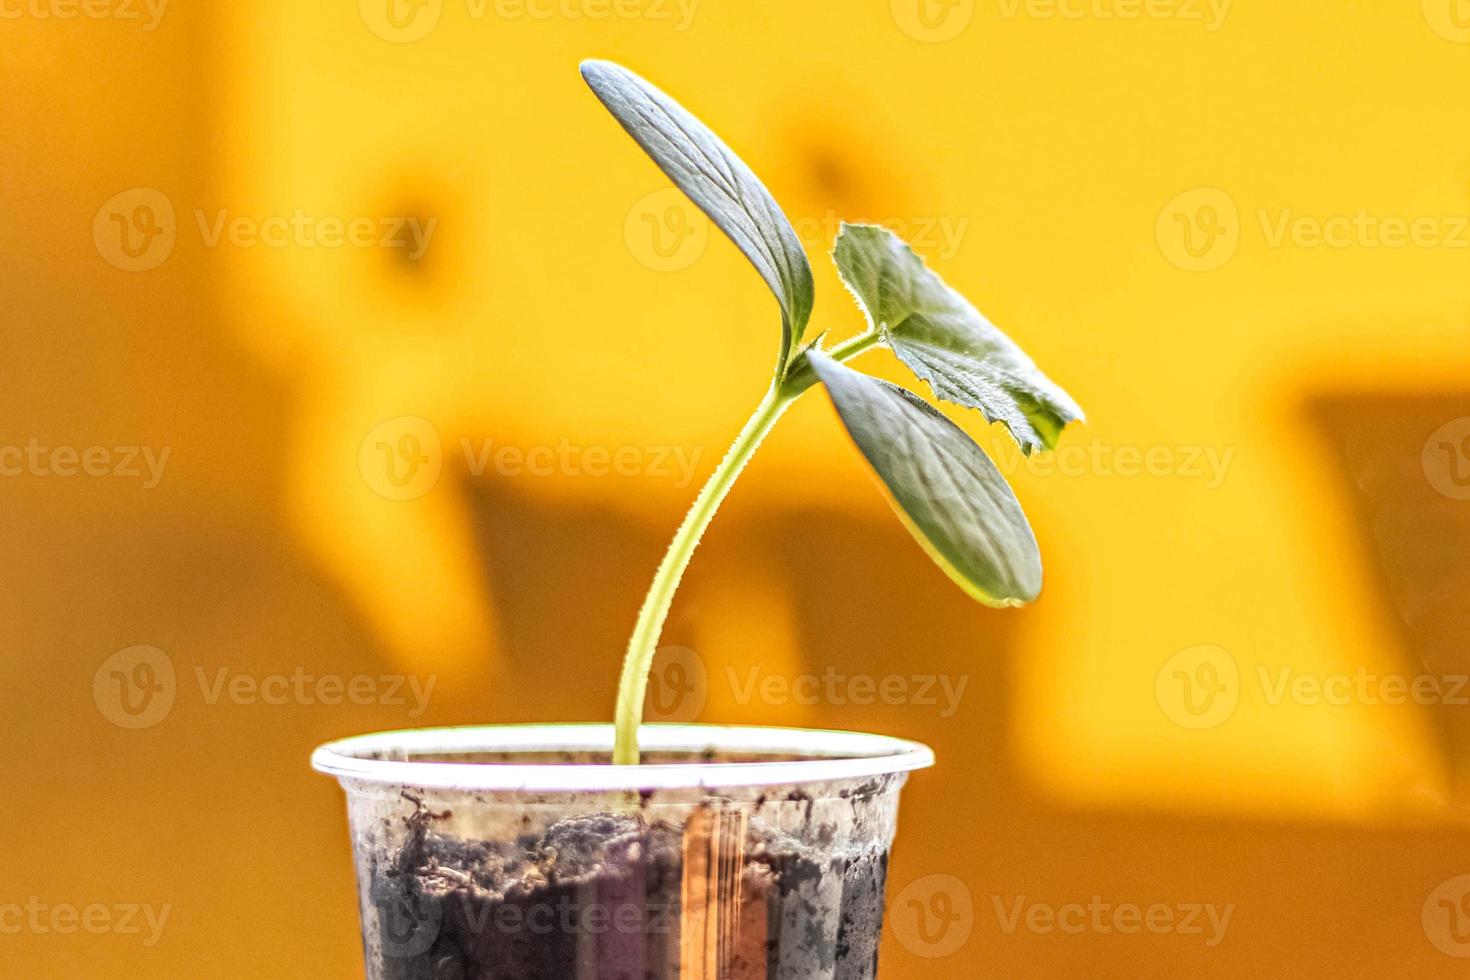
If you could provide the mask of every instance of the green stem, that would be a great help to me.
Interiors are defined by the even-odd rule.
[[[832,347],[826,354],[835,360],[842,362],[853,358],[882,342],[882,337],[877,330],[870,330]],[[781,387],[792,398],[798,397],[808,389],[817,383],[817,377],[805,358],[801,358],[792,369]]]
[[[704,533],[734,483],[768,433],[791,404],[817,381],[814,374],[803,361],[784,380],[773,384],[700,493],[677,532],[655,576],[630,639],[619,684],[613,763],[633,766],[640,762],[638,731],[641,724],[648,680],[659,638],[672,604],[674,594]],[[870,331],[833,348],[828,354],[840,361],[856,356],[879,342],[878,333]]]
[[[828,351],[829,356],[840,362],[850,359],[880,343],[882,339],[880,333],[875,330],[871,330],[838,344]]]

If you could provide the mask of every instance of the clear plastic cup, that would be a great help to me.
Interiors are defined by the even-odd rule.
[[[924,745],[876,735],[774,728],[656,725],[642,728],[643,766],[610,766],[613,731],[608,725],[536,725],[420,730],[363,736],[321,746],[312,757],[314,767],[339,779],[347,794],[369,980],[757,980],[865,980],[876,976],[888,860],[896,825],[899,792],[910,771],[933,765],[933,753]]]

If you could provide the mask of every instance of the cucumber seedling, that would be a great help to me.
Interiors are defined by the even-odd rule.
[[[1065,425],[1084,416],[1077,404],[965,298],[944,283],[903,241],[882,226],[843,223],[832,253],[839,274],[867,317],[867,331],[824,350],[821,336],[802,344],[814,304],[814,278],[805,251],[780,207],[754,173],[707,127],[663,92],[624,67],[605,61],[584,62],[581,75],[612,115],[675,184],[729,237],[762,276],[781,307],[781,337],[771,386],[696,499],[655,575],[628,645],[618,692],[614,763],[639,763],[638,737],[649,674],[675,591],[704,532],[742,470],[783,413],[807,390],[822,384],[853,441],[875,471],[900,519],[932,559],[967,593],[991,607],[1020,606],[1035,600],[1042,586],[1042,566],[1034,534],[1010,486],[983,450],[965,432],[912,391],[849,368],[846,363],[873,347],[886,346],[942,400],[978,410],[987,421],[1003,423],[1025,454],[1053,448]]]

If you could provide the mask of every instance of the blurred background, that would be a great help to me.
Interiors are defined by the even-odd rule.
[[[0,805],[0,975],[20,977],[360,977],[355,898],[339,789],[306,766],[313,745],[349,733],[413,725],[609,719],[619,658],[644,588],[685,507],[765,388],[779,333],[775,306],[758,277],[622,134],[577,77],[581,57],[612,57],[644,73],[708,121],[764,178],[806,241],[819,279],[813,334],[852,335],[863,323],[825,258],[840,218],[886,223],[1006,330],[1089,411],[1053,456],[1025,460],[973,416],[957,414],[1010,475],[1040,537],[1048,588],[1034,608],[998,613],[967,600],[898,525],[821,395],[802,401],[765,445],[706,539],[673,612],[652,693],[655,718],[859,728],[927,740],[942,762],[911,780],[893,866],[883,976],[1011,978],[1464,977],[1470,955],[1470,127],[1470,10],[1462,0],[1348,4],[1330,0],[856,0],[810,4],[717,0],[16,1],[0,7],[0,480],[5,804]],[[863,365],[915,387],[886,352]]]

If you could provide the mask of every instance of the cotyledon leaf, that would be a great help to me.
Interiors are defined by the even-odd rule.
[[[1066,424],[1084,417],[1075,401],[1040,371],[1031,358],[956,291],[944,283],[909,246],[889,230],[878,226],[844,224],[832,254],[841,276],[874,327],[880,329],[898,357],[919,377],[929,383],[939,399],[980,410],[988,421],[1004,423],[1027,456],[1037,448],[1052,449]]]
[[[707,127],[672,98],[630,70],[611,62],[590,59],[580,66],[584,79],[608,110],[675,184],[731,239],[755,267],[779,301],[783,315],[783,337],[779,368],[784,369],[808,322],[814,301],[814,283],[810,264],[795,231],[774,198],[747,165]]]
[[[824,384],[847,431],[879,476],[903,522],[938,565],[971,596],[991,606],[1016,606],[1034,601],[1042,587],[1042,565],[1034,534],[1009,484],[978,445],[960,428],[911,391],[847,368],[815,349],[806,355]]]

